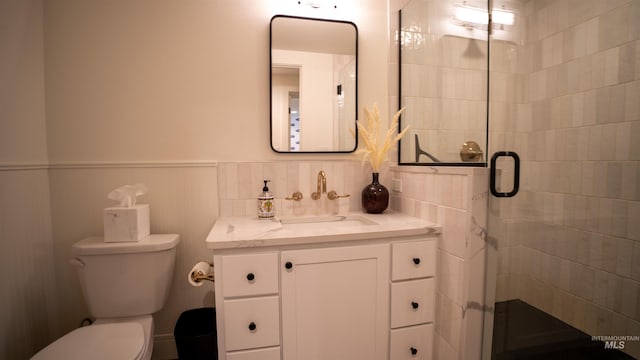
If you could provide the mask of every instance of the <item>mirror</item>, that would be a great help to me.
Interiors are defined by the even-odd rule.
[[[351,22],[276,15],[270,21],[270,47],[271,147],[275,152],[297,153],[354,152],[357,146],[357,137],[353,137],[349,129],[354,129],[357,116],[357,27]]]

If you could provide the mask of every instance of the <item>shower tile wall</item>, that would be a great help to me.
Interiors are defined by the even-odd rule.
[[[522,159],[521,193],[516,198],[492,201],[490,208],[490,225],[500,243],[498,268],[497,301],[519,298],[592,335],[639,335],[640,331],[640,23],[640,1],[557,0],[524,2],[523,15],[516,19],[526,24],[526,42],[519,44],[493,40],[491,44],[491,150],[509,149],[518,152]],[[628,342],[624,350],[636,356],[640,355],[640,342]],[[507,86],[517,90],[504,93]],[[502,178],[510,178],[506,170]]]
[[[436,290],[435,350],[434,359],[479,359],[482,337],[482,319],[486,308],[484,286],[485,262],[485,237],[488,190],[488,172],[487,168],[423,167],[403,167],[393,168],[393,177],[402,181],[404,191],[392,193],[392,206],[394,210],[443,225],[443,232],[438,245],[437,285]]]

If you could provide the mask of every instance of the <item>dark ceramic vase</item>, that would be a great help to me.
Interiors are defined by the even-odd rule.
[[[372,173],[372,183],[368,185],[363,189],[362,194],[362,205],[367,213],[377,214],[381,213],[388,207],[389,201],[389,192],[386,187],[379,183],[379,173]]]

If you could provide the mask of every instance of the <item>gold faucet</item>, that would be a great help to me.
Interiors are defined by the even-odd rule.
[[[316,200],[320,199],[321,195],[322,194],[327,192],[326,189],[326,175],[325,173],[322,169],[318,174],[317,179],[317,191],[312,193],[310,197],[314,200]]]
[[[321,195],[326,193],[329,200],[335,200],[339,198],[349,197],[349,194],[342,195],[338,195],[336,191],[332,190],[327,193],[326,176],[325,172],[322,170],[318,173],[317,182],[317,191],[311,194],[311,198],[314,200],[319,200],[321,197]]]

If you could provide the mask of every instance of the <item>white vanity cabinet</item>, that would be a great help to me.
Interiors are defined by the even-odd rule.
[[[272,224],[256,221],[255,227],[248,219],[220,219],[207,239],[207,246],[214,251],[215,291],[219,360],[402,360],[433,359],[433,323],[435,316],[435,280],[437,239],[441,227],[398,214],[385,214],[355,227],[297,226],[274,231]],[[265,232],[256,231],[261,226],[265,227]],[[369,215],[357,214],[363,218]]]
[[[432,359],[432,351],[434,310],[434,286],[436,237],[381,241],[343,246],[288,247],[270,250],[248,248],[214,256],[219,358],[230,360],[274,359],[291,360],[341,360]]]

